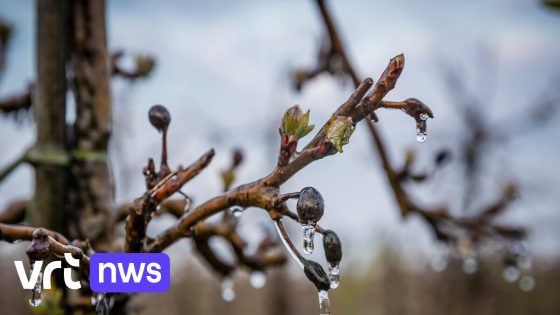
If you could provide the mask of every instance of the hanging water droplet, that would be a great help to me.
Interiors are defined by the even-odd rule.
[[[536,284],[535,279],[530,275],[524,275],[520,280],[519,285],[521,289],[522,290],[526,292],[532,291],[534,288]]]
[[[240,217],[245,209],[245,208],[235,206],[237,207],[234,207],[230,208],[231,213],[236,217]]]
[[[312,221],[302,226],[303,232],[303,244],[304,252],[307,254],[312,254],[314,250],[314,241],[315,229],[315,225]]]
[[[526,241],[520,241],[510,244],[509,248],[511,252],[517,255],[526,255],[527,253],[527,248],[528,246]]]
[[[221,294],[223,299],[227,302],[232,302],[235,298],[236,295],[234,289],[234,283],[232,279],[228,277],[226,277],[222,280],[221,285]]]
[[[43,285],[42,281],[43,275],[43,271],[41,270],[38,277],[34,287],[31,291],[31,296],[29,302],[31,306],[36,307],[41,304],[41,299],[42,285]],[[32,261],[30,266],[31,268],[30,272],[32,273],[34,268],[35,262],[36,261]]]
[[[109,310],[110,308],[108,300],[105,294],[99,294],[97,295],[96,314],[99,315],[107,315],[109,314]]]
[[[328,263],[329,274],[330,288],[333,289],[337,289],[340,284],[340,272],[339,265],[337,264],[332,264]]]
[[[422,120],[420,119],[416,121],[416,138],[417,142],[422,143],[423,143],[426,141],[427,137],[427,125],[425,120]]]
[[[328,292],[323,290],[320,290],[318,293],[319,299],[320,311],[320,315],[330,315],[330,303],[329,299]]]
[[[519,257],[518,256],[517,262],[518,266],[522,269],[525,270],[529,270],[532,268],[532,264],[531,257],[528,255],[523,255]]]
[[[251,273],[250,280],[252,287],[258,289],[263,288],[266,283],[267,278],[265,273],[261,271],[255,271]]]
[[[508,266],[503,270],[502,275],[505,281],[512,283],[518,280],[521,274],[519,269],[515,266]]]
[[[424,143],[427,139],[427,133],[423,133],[418,129],[417,128],[416,140],[420,143]]]
[[[463,260],[463,264],[462,268],[465,273],[470,274],[474,274],[478,269],[478,262],[475,257],[468,257]]]
[[[434,257],[433,257],[430,264],[433,270],[437,272],[441,272],[447,268],[448,262],[447,258],[442,255],[438,255]]]

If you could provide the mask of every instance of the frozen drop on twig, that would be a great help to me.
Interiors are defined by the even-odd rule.
[[[97,295],[96,314],[99,315],[108,315],[109,313],[110,306],[109,305],[109,301],[105,294],[102,293]]]
[[[266,274],[262,271],[258,270],[252,272],[250,278],[250,282],[253,288],[254,288],[258,289],[263,288],[266,283]]]
[[[320,311],[320,315],[330,315],[330,303],[328,293],[328,291],[322,290],[321,289],[318,293],[319,299]]]
[[[304,252],[307,254],[312,254],[314,249],[314,239],[315,227],[317,223],[323,215],[324,211],[324,201],[320,193],[314,187],[305,187],[300,192],[297,204],[297,211],[300,221],[303,225],[303,232]]]
[[[303,242],[304,252],[307,254],[312,254],[314,250],[314,242],[315,228],[315,224],[309,223],[302,225],[303,233]]]
[[[333,289],[337,289],[340,284],[340,269],[338,264],[330,264],[329,262],[328,266],[329,272],[330,288]]]
[[[339,265],[342,258],[342,245],[340,240],[338,236],[334,231],[330,230],[324,230],[323,233],[323,245],[325,253],[326,258],[328,263],[328,272],[330,283],[330,289],[336,289],[340,285],[340,281],[339,277],[340,273]]]
[[[522,277],[519,282],[520,289],[526,292],[532,291],[536,285],[535,280],[531,275],[526,275]]]
[[[476,258],[471,256],[472,257],[468,257],[463,260],[463,264],[462,268],[465,273],[469,274],[473,274],[477,272],[478,268],[478,262]]]
[[[234,207],[230,208],[230,210],[235,217],[240,217],[245,210],[245,208],[236,206],[237,207]]]
[[[417,142],[422,143],[423,143],[427,140],[426,121],[424,120],[418,120],[416,124],[416,138]]]
[[[235,298],[236,295],[234,289],[234,284],[232,279],[228,277],[224,277],[221,283],[221,294],[223,299],[228,302],[232,302]]]
[[[441,272],[445,270],[447,268],[448,262],[446,257],[441,255],[436,255],[438,256],[433,257],[430,264],[433,270],[437,272]]]
[[[503,270],[502,275],[505,281],[512,283],[518,280],[521,274],[519,269],[515,266],[508,266]]]
[[[31,306],[36,307],[41,304],[41,300],[42,284],[43,272],[42,269],[39,273],[37,280],[34,287],[31,291],[31,296],[29,302]],[[35,261],[31,261],[31,273],[33,272]]]

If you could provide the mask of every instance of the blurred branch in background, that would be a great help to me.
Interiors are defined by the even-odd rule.
[[[452,210],[440,207],[431,208],[418,204],[404,186],[409,183],[427,181],[432,174],[424,173],[415,173],[411,170],[415,160],[414,152],[407,152],[405,162],[402,168],[397,168],[389,159],[385,143],[371,119],[365,119],[366,123],[370,132],[376,151],[380,158],[385,175],[391,187],[398,206],[403,217],[413,214],[419,215],[429,225],[437,240],[449,245],[454,254],[463,260],[463,269],[470,274],[478,269],[477,252],[485,241],[500,241],[507,251],[509,256],[515,256],[519,259],[514,260],[515,267],[520,267],[528,257],[527,249],[522,245],[527,236],[526,230],[521,227],[502,226],[493,222],[495,218],[507,210],[507,206],[516,198],[518,187],[513,183],[505,183],[502,196],[497,197],[495,202],[483,207],[467,217],[454,215]],[[303,84],[323,72],[339,75],[346,74],[356,86],[360,80],[356,70],[352,66],[333,20],[324,0],[316,0],[317,7],[320,13],[328,40],[329,45],[323,44],[320,49],[319,59],[314,67],[309,70],[301,69],[295,71],[293,77],[296,90],[300,90]],[[463,116],[470,124],[475,134],[470,148],[466,145],[467,154],[472,155],[486,130],[484,120],[480,118],[481,114],[474,110],[472,106],[463,106],[465,112]],[[441,166],[450,158],[450,153],[446,151],[441,151],[435,154],[436,169]],[[421,124],[423,120],[416,119],[418,135],[417,140],[422,143],[426,138],[426,128]],[[388,108],[400,108],[392,105],[410,102],[410,99],[404,102],[396,102],[384,101]],[[478,153],[470,159],[474,163],[478,157]],[[378,120],[376,116],[372,116],[374,121]],[[523,247],[518,251],[512,250]]]

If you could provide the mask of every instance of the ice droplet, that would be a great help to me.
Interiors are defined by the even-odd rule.
[[[422,143],[424,143],[427,139],[427,133],[422,132],[418,127],[417,129],[416,138],[417,142]]]
[[[522,255],[518,257],[517,262],[519,267],[524,270],[529,270],[532,268],[532,264],[531,257],[528,255]]]
[[[433,257],[430,264],[433,270],[437,272],[441,272],[445,270],[447,267],[448,263],[447,258],[441,255],[436,255],[438,256]]]
[[[41,299],[43,271],[41,270],[38,277],[34,287],[31,291],[31,296],[29,302],[31,306],[36,307],[41,304]],[[30,273],[32,273],[34,268],[35,261],[34,261],[32,262],[31,263],[31,268]]]
[[[478,261],[473,257],[467,257],[467,258],[463,260],[463,264],[462,268],[465,273],[470,274],[475,274],[478,269]]]
[[[522,290],[526,292],[532,291],[534,288],[536,284],[535,280],[534,279],[531,275],[524,275],[520,280],[519,285],[521,289]]]
[[[235,217],[240,217],[245,209],[246,208],[239,207],[235,206],[237,207],[232,207],[230,210]]]
[[[228,302],[232,302],[235,298],[236,295],[234,289],[234,283],[232,279],[228,277],[226,277],[222,280],[221,285],[221,294],[224,301]]]
[[[315,228],[315,224],[311,223],[307,223],[302,226],[303,232],[303,244],[304,252],[309,255],[313,253],[314,249],[314,242]]]
[[[416,123],[416,138],[417,142],[422,143],[424,143],[427,139],[427,130],[426,121],[424,120],[417,120]]]
[[[339,265],[337,264],[330,264],[329,262],[328,266],[329,272],[330,288],[333,289],[337,289],[340,284],[340,272]]]
[[[255,271],[251,273],[250,280],[252,287],[258,289],[263,288],[266,283],[267,277],[266,279],[266,274],[262,271]]]
[[[509,248],[511,252],[517,255],[526,255],[527,253],[527,248],[528,246],[526,241],[517,241],[519,242],[515,242],[510,245]]]
[[[110,308],[108,300],[105,294],[99,294],[97,295],[96,314],[99,315],[107,315],[109,314],[109,310]]]
[[[320,290],[318,293],[319,299],[320,311],[320,315],[330,315],[330,303],[329,299],[328,292],[323,290]]]
[[[512,283],[518,280],[520,276],[520,271],[517,267],[513,266],[508,266],[503,270],[502,275],[505,281]]]

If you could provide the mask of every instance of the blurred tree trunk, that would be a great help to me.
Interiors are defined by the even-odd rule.
[[[62,232],[66,232],[65,215],[65,208],[67,204],[67,137],[65,120],[66,114],[66,64],[68,57],[68,40],[69,26],[67,2],[58,0],[38,0],[36,4],[37,21],[36,26],[36,49],[37,79],[35,99],[37,130],[36,143],[33,152],[35,171],[35,192],[33,206],[30,221],[37,226],[42,226]]]
[[[108,161],[108,145],[111,134],[112,122],[109,82],[110,78],[109,65],[109,56],[107,48],[105,13],[105,1],[96,1],[81,0],[72,2],[73,8],[72,17],[74,29],[71,59],[72,63],[72,86],[76,107],[76,118],[74,126],[74,137],[72,147],[75,153],[71,168],[73,181],[72,190],[72,205],[75,210],[75,226],[78,237],[85,238],[97,243],[111,239],[109,221],[110,210],[113,205],[114,197],[114,188]]]
[[[37,84],[35,97],[37,126],[37,139],[32,155],[36,172],[35,193],[31,222],[35,225],[49,228],[66,234],[71,238],[87,238],[94,242],[105,240],[109,237],[107,222],[113,202],[114,190],[107,158],[107,152],[111,131],[111,107],[109,91],[109,58],[107,50],[105,23],[105,1],[90,1],[38,0],[36,5],[37,13],[36,45],[37,49]],[[69,129],[66,124],[67,104],[66,99],[68,85],[72,89],[75,99],[75,121]]]
[[[37,68],[37,81],[34,101],[36,109],[37,133],[36,142],[30,154],[36,172],[34,201],[29,220],[33,225],[44,227],[63,233],[70,238],[89,239],[100,250],[108,249],[106,241],[112,238],[109,216],[113,205],[114,191],[107,155],[108,145],[111,133],[111,107],[109,91],[110,74],[105,25],[105,2],[98,0],[93,1],[83,0],[72,1],[64,0],[36,0],[37,22],[36,26]],[[61,307],[68,313],[75,313],[74,300],[79,292],[65,291]],[[67,101],[67,93],[70,88],[74,95],[74,107]],[[55,273],[59,289],[64,289],[61,273]],[[73,109],[75,120],[67,123],[66,117]],[[123,311],[120,305],[116,308],[116,314]]]

